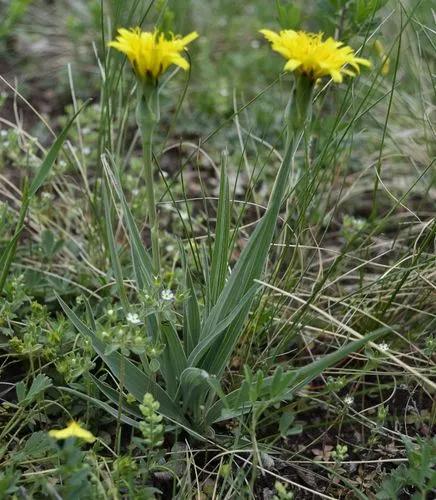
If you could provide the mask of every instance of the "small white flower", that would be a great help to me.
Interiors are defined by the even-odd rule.
[[[139,317],[138,314],[134,313],[128,313],[126,317],[127,321],[132,324],[135,325],[142,323]]]
[[[173,292],[169,289],[164,289],[166,290],[162,290],[161,295],[162,300],[169,301],[170,301],[174,300],[175,296]]]
[[[132,191],[132,195],[134,196],[138,196],[140,191],[139,190],[138,188],[133,188]]]
[[[91,148],[89,147],[84,147],[83,150],[83,154],[86,156],[90,155],[91,151]]]
[[[0,133],[1,137],[6,137],[8,134],[7,130],[1,130]]]
[[[354,398],[352,396],[348,395],[346,397],[345,395],[343,402],[344,400],[344,403],[348,406],[352,406],[354,402]]]
[[[90,133],[91,131],[92,130],[88,127],[84,127],[82,130],[82,134],[85,135]]]
[[[222,97],[227,97],[229,94],[229,92],[227,88],[223,87],[221,88],[220,88],[219,92]]]
[[[110,317],[114,315],[115,311],[112,309],[108,309],[107,312],[108,316],[110,316]]]
[[[387,342],[383,342],[379,344],[380,351],[381,349],[383,352],[387,352],[389,349],[389,344],[385,343]]]

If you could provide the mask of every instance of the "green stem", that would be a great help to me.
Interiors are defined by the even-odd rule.
[[[137,120],[142,136],[142,142],[144,166],[147,200],[146,199],[149,224],[151,235],[153,271],[157,277],[160,272],[160,260],[159,233],[156,202],[155,197],[153,169],[153,154],[152,150],[153,144],[153,134],[156,126],[159,120],[159,100],[157,87],[153,85],[144,85],[138,95]]]
[[[145,177],[147,198],[148,214],[151,234],[152,252],[152,261],[155,274],[158,276],[160,271],[160,259],[159,236],[159,232],[157,216],[157,211],[155,197],[153,172],[152,155],[152,137],[143,140],[143,151],[145,167]],[[150,136],[153,135],[151,131]]]

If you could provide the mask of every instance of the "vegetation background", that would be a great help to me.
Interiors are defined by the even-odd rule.
[[[435,13],[431,0],[369,0],[251,1],[209,0],[0,0],[0,277],[5,279],[0,301],[0,498],[270,498],[431,498],[435,485],[434,393],[435,327]],[[166,346],[148,343],[134,317],[148,318],[152,310],[177,325],[176,337],[181,339],[192,297],[198,297],[200,312],[207,309],[210,269],[219,235],[217,220],[228,205],[229,238],[220,256],[225,281],[267,205],[284,150],[283,117],[292,84],[291,74],[281,74],[283,60],[269,49],[258,32],[263,27],[300,29],[336,36],[372,60],[373,68],[336,87],[324,81],[317,87],[312,128],[297,153],[294,174],[304,169],[306,179],[283,207],[261,284],[220,381],[210,377],[208,390],[220,401],[213,424],[193,429],[197,415],[187,412],[188,426],[170,420],[156,395],[144,401],[130,392],[129,380],[103,360],[112,355],[129,358],[140,368],[140,355],[147,359],[159,385],[168,389],[168,379],[161,375]],[[131,70],[107,46],[117,27],[140,25],[184,34],[196,30],[201,36],[190,48],[191,72],[174,76],[161,91],[161,118],[154,145],[163,270],[149,296],[137,286],[130,248],[133,239],[120,193],[121,189],[146,247],[151,243],[147,227],[142,153],[134,117],[135,99]],[[305,373],[292,393],[286,383],[273,395],[272,381],[335,353],[343,353],[323,370]],[[73,418],[98,438],[92,445],[73,439],[56,443],[47,431],[64,427]],[[345,354],[347,342],[381,331],[384,336]],[[242,409],[226,396],[242,387],[248,393]],[[88,327],[105,343],[104,353],[83,333]],[[47,162],[49,150],[55,155],[41,184],[37,173]],[[172,301],[161,300],[163,290],[175,293]],[[120,172],[118,185],[107,172]],[[132,316],[127,319],[123,292]],[[186,385],[199,383],[192,373]],[[82,110],[68,129],[72,116]]]

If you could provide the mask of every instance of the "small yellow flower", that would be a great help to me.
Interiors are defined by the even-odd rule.
[[[72,420],[67,427],[63,429],[59,430],[53,430],[49,431],[49,435],[54,438],[58,440],[64,440],[73,437],[79,438],[89,443],[93,443],[96,439],[92,433],[82,428],[79,424]]]
[[[147,77],[151,77],[156,80],[165,72],[168,67],[174,64],[185,70],[189,69],[189,62],[180,54],[185,50],[187,45],[198,37],[197,33],[193,32],[184,37],[176,36],[172,34],[166,35],[156,29],[154,32],[144,32],[139,27],[128,30],[124,28],[118,29],[118,35],[115,40],[110,42],[109,46],[114,48],[126,55],[133,67],[135,72],[139,78],[143,79]]]
[[[260,31],[272,45],[272,49],[281,54],[287,61],[284,68],[287,71],[296,71],[304,74],[314,80],[326,76],[330,76],[334,82],[341,83],[344,75],[355,76],[359,73],[359,65],[371,67],[370,61],[356,56],[352,48],[330,37],[323,41],[323,34],[306,33],[302,31],[283,30],[278,33],[266,29]]]

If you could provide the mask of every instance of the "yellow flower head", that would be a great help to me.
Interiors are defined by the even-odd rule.
[[[59,430],[53,430],[49,431],[49,435],[54,438],[58,440],[64,440],[73,437],[79,438],[89,443],[93,443],[96,439],[92,433],[82,428],[77,422],[71,421],[67,427],[63,429]]]
[[[185,70],[189,69],[189,63],[181,54],[185,50],[187,45],[198,37],[197,33],[193,32],[184,37],[176,36],[172,34],[166,35],[156,29],[154,32],[144,32],[140,28],[126,29],[122,28],[118,30],[118,35],[115,40],[110,42],[109,46],[114,48],[126,55],[133,67],[138,77],[142,79],[147,77],[151,77],[156,80],[165,72],[168,67],[174,64]]]
[[[359,71],[359,65],[370,67],[371,63],[366,59],[356,57],[352,48],[330,37],[323,41],[323,34],[314,34],[301,31],[297,32],[292,30],[283,30],[278,33],[265,29],[260,31],[272,45],[272,49],[281,54],[287,61],[284,68],[287,71],[297,71],[304,74],[314,80],[326,76],[331,76],[334,82],[340,83],[343,79],[343,75],[355,76]]]

